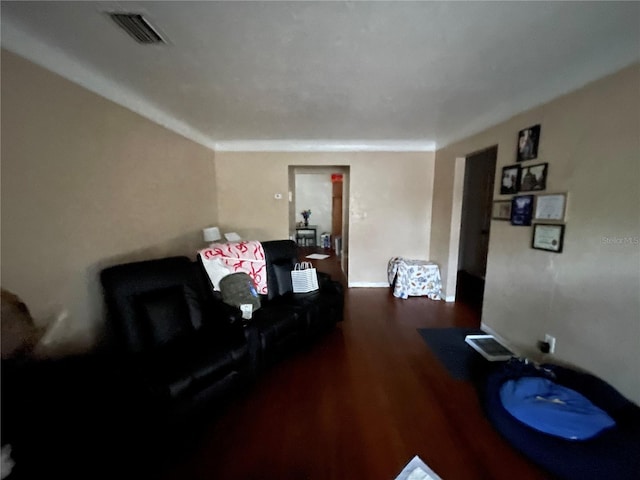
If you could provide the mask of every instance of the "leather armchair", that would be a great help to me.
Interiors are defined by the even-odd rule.
[[[221,397],[230,390],[242,384],[250,372],[248,348],[242,326],[227,323],[224,318],[217,318],[214,304],[197,266],[186,257],[171,257],[162,259],[131,263],[107,268],[101,272],[101,282],[103,287],[109,320],[113,327],[117,345],[146,386],[149,394],[162,405],[177,414],[185,413],[209,400]]]

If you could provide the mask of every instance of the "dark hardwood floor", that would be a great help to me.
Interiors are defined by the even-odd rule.
[[[179,458],[169,462],[160,476],[163,480],[193,479],[274,480],[343,480],[347,479],[392,480],[414,455],[418,455],[445,480],[504,479],[535,480],[549,477],[517,452],[495,432],[484,417],[471,383],[450,378],[415,330],[420,327],[479,326],[479,319],[473,308],[415,297],[404,300],[394,298],[389,289],[347,289],[345,321],[314,345],[270,369],[248,390],[222,409],[220,413],[200,422],[199,436]],[[336,276],[339,272],[336,257],[314,263],[320,271],[327,271]]]

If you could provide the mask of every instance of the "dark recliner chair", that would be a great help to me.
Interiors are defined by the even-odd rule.
[[[178,415],[186,413],[210,400],[220,398],[229,391],[244,384],[250,372],[250,358],[244,332],[240,324],[233,325],[215,319],[216,311],[198,266],[186,257],[172,257],[162,259],[130,263],[107,268],[100,273],[109,317],[118,348],[147,387],[146,391],[156,406]]]

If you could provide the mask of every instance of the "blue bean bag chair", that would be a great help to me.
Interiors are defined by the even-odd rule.
[[[629,401],[610,385],[593,375],[554,365],[543,365],[539,367],[514,359],[489,374],[479,387],[481,399],[487,417],[500,434],[532,461],[559,478],[571,480],[605,479],[636,480],[640,479],[640,407]],[[598,410],[606,414],[598,419],[599,425],[587,425],[585,418],[575,417],[571,420],[566,417],[560,418],[558,412],[553,412],[551,416],[530,411],[527,406],[518,405],[515,397],[530,398],[530,392],[509,396],[511,387],[524,378],[538,378],[556,393],[565,387],[588,400]],[[576,415],[575,408],[569,415]],[[582,425],[574,425],[577,420]]]

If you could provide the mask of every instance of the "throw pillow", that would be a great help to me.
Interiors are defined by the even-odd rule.
[[[232,306],[240,308],[241,304],[252,304],[254,312],[259,309],[261,305],[259,296],[253,280],[247,273],[241,272],[237,272],[226,276],[220,281],[220,288],[223,301]]]

